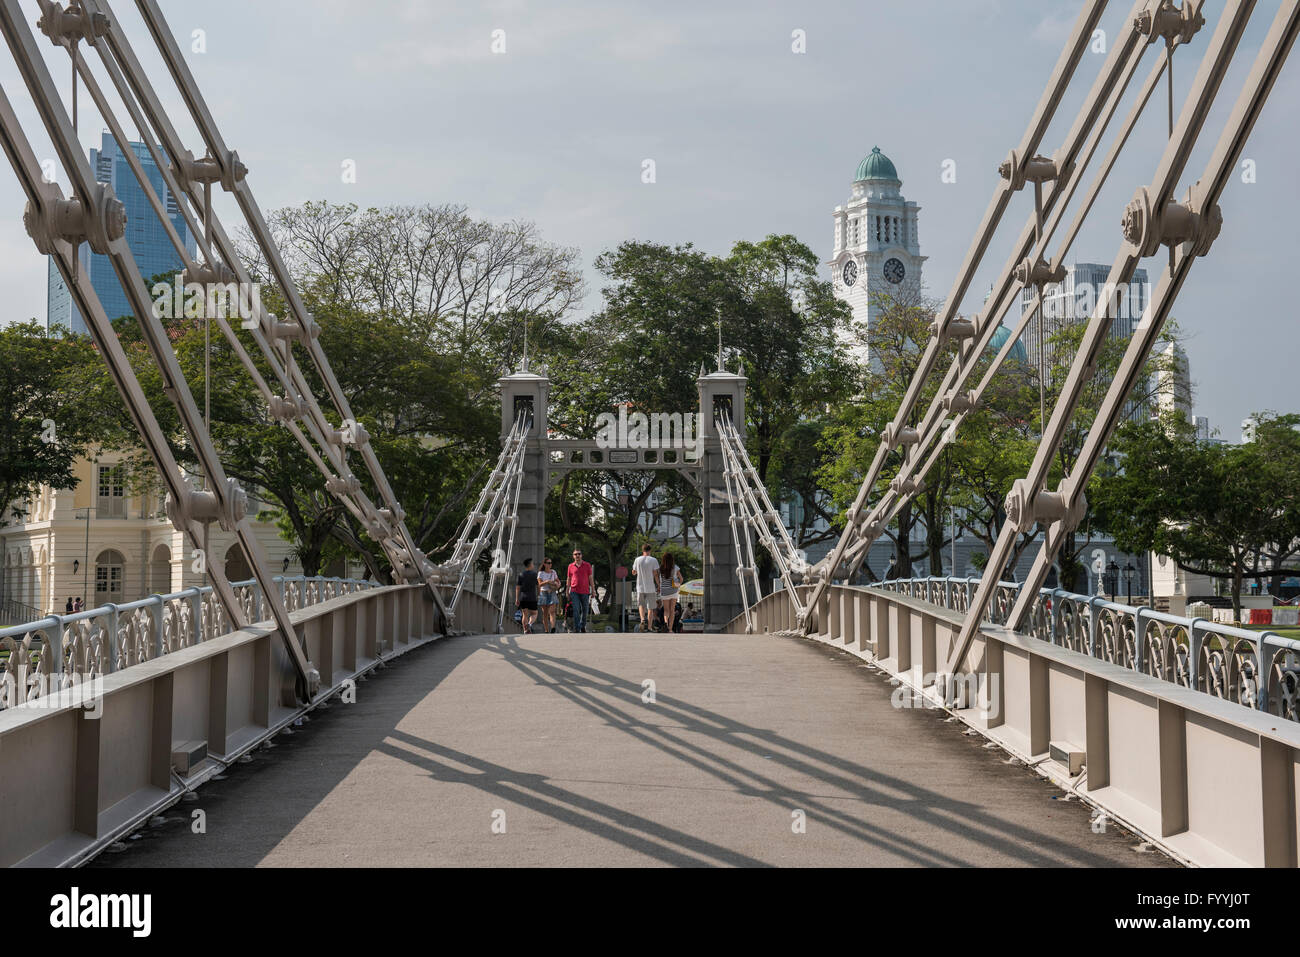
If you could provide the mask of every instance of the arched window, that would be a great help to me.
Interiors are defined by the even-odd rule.
[[[166,544],[159,544],[152,553],[150,565],[150,579],[149,588],[151,593],[155,594],[164,595],[171,592],[171,550]]]
[[[239,544],[234,544],[228,550],[225,556],[225,572],[227,580],[231,583],[235,583],[247,581],[253,577],[251,569]]]
[[[88,607],[97,607],[109,602],[118,603],[124,600],[124,577],[125,557],[117,550],[110,549],[102,552],[97,556],[95,564],[95,579],[93,604]]]

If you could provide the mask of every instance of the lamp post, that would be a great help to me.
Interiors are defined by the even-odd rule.
[[[86,521],[86,529],[83,559],[81,563],[83,578],[83,600],[88,591],[88,580],[89,564],[88,560],[89,540],[92,507],[87,507],[76,509],[78,513],[85,511],[85,515],[77,514],[76,519]],[[77,570],[76,564],[74,560],[74,580]]]
[[[627,632],[627,605],[626,596],[627,588],[626,573],[619,581],[620,610],[619,615],[620,627],[623,632]],[[632,491],[621,485],[617,493],[617,499],[622,510],[626,513],[630,507],[632,499]]]
[[[1118,579],[1119,567],[1113,559],[1107,564],[1106,569],[1110,587],[1111,601],[1115,602],[1118,586]]]
[[[1137,570],[1130,559],[1124,568],[1127,592],[1127,602],[1130,607],[1133,603],[1132,583],[1134,574]]]

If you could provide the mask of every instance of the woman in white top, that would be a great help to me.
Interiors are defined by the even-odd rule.
[[[665,631],[672,633],[678,599],[679,589],[683,582],[683,578],[680,569],[676,567],[673,556],[670,552],[665,552],[661,560],[658,575],[665,627]]]
[[[554,570],[551,558],[544,558],[540,569],[537,574],[537,578],[539,593],[539,605],[542,622],[543,633],[554,633],[556,629],[556,621],[559,604],[559,579],[558,572]]]

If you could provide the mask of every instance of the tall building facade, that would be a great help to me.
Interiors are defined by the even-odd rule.
[[[1073,357],[1056,357],[1053,335],[1062,328],[1087,322],[1104,293],[1110,270],[1108,265],[1081,262],[1066,266],[1066,275],[1062,282],[1045,285],[1041,321],[1041,359],[1050,384],[1053,364],[1072,362]],[[1127,339],[1131,336],[1149,303],[1149,285],[1146,271],[1138,268],[1129,284],[1116,290],[1116,316],[1108,333],[1111,340]],[[1032,318],[1022,337],[1030,364],[1037,368],[1040,361],[1040,323]],[[1128,411],[1128,418],[1145,421],[1151,414],[1150,402],[1139,400]],[[1030,286],[1021,292],[1021,314],[1032,306],[1036,290]],[[1018,322],[1021,315],[1011,317]]]
[[[173,273],[184,266],[166,231],[122,150],[110,133],[102,134],[101,148],[89,150],[90,163],[97,181],[109,184],[117,197],[125,205],[127,216],[126,239],[143,278],[148,282],[157,275]],[[108,317],[114,319],[133,312],[107,256],[91,252],[84,242],[79,249],[79,267],[86,271]],[[165,186],[163,176],[145,144],[133,142],[126,144],[139,163],[153,190],[164,202],[168,220],[193,258],[196,251],[196,243],[181,212],[177,199]],[[75,333],[85,333],[87,328],[52,257],[48,264],[47,299],[47,328],[61,327]]]
[[[893,162],[876,147],[858,165],[847,202],[834,208],[834,245],[829,264],[835,294],[851,306],[855,326],[863,333],[872,326],[879,310],[878,294],[885,293],[902,300],[920,296],[922,269],[925,258],[920,252],[918,219],[920,208],[917,203],[907,201],[901,192],[901,182]],[[855,350],[865,358],[862,345]]]

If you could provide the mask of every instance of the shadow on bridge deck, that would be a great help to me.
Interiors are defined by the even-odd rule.
[[[446,640],[412,652],[358,686],[357,704],[334,703],[299,730],[202,789],[197,804],[179,804],[119,853],[102,855],[99,866],[634,865],[1163,865],[1167,858],[1133,852],[1137,839],[1115,827],[1093,834],[1086,806],[1054,799],[1062,793],[932,711],[894,709],[889,684],[850,655],[804,641],[774,637],[613,635],[572,636],[480,636]],[[189,815],[196,807],[206,812],[206,834],[192,834]],[[655,682],[656,701],[643,704],[643,681]],[[806,833],[793,832],[795,810],[806,815]],[[504,811],[505,834],[492,832]]]

